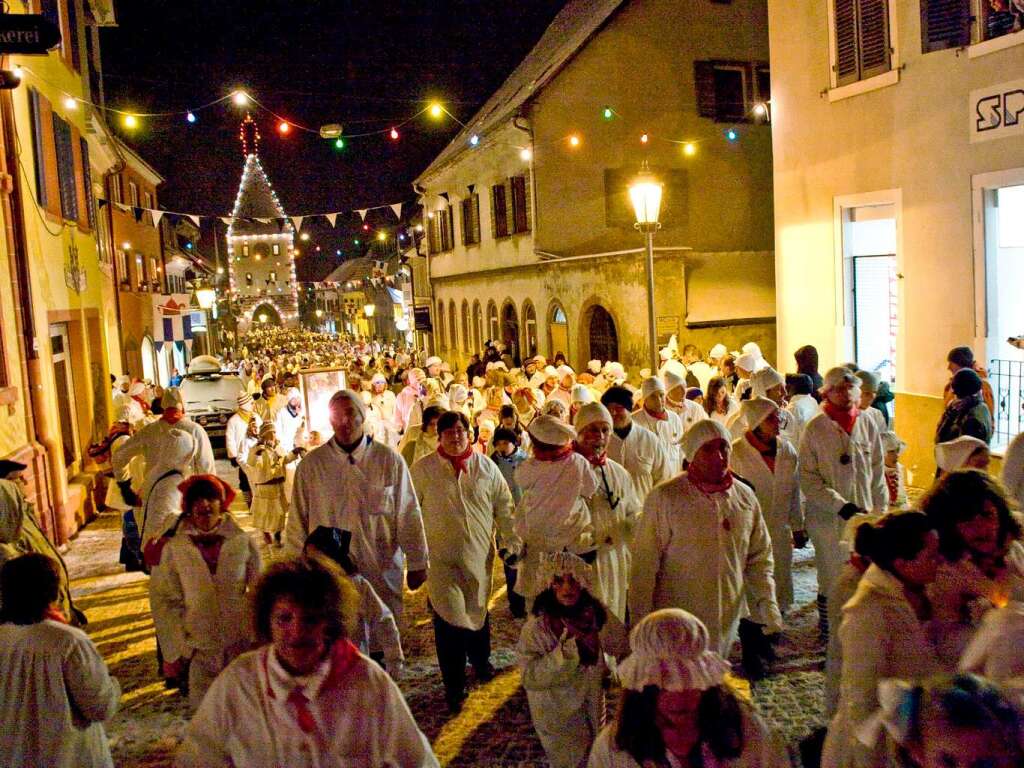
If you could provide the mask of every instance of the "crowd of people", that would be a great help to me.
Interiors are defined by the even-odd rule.
[[[753,342],[736,352],[669,343],[658,368],[631,379],[620,362],[591,360],[578,372],[561,357],[519,360],[492,342],[463,371],[435,356],[295,329],[260,329],[246,336],[223,364],[244,382],[224,440],[236,476],[218,478],[207,433],[183,414],[180,390],[148,391],[145,383],[117,382],[117,424],[94,455],[111,463],[108,506],[124,515],[123,563],[147,572],[161,677],[188,696],[193,715],[177,758],[179,766],[346,765],[432,766],[438,763],[403,698],[402,612],[407,591],[426,589],[445,700],[453,717],[461,711],[469,688],[495,677],[491,656],[493,574],[501,561],[510,613],[521,625],[517,654],[533,724],[551,766],[780,766],[789,764],[775,734],[731,681],[729,658],[738,645],[742,674],[755,681],[772,675],[777,646],[794,614],[793,551],[813,544],[818,587],[818,629],[825,652],[826,728],[802,744],[806,764],[840,767],[1021,766],[1024,759],[1024,534],[1018,515],[1024,483],[1024,441],[1010,446],[1000,482],[988,473],[992,391],[968,347],[951,350],[945,409],[936,430],[937,475],[912,505],[900,456],[906,445],[892,429],[891,392],[876,373],[841,364],[821,372],[814,347],[798,349],[791,374],[774,369]],[[32,517],[15,481],[0,479],[0,532],[5,562],[0,578],[0,669],[0,713],[19,726],[0,742],[2,763],[16,765],[111,765],[101,723],[116,710],[119,691],[75,616],[57,552],[25,543],[20,521]],[[327,405],[331,435],[310,430],[298,375],[309,368],[343,368],[347,384]],[[249,535],[230,510],[240,491],[259,535]],[[606,698],[615,687],[623,692],[614,720],[606,719]]]

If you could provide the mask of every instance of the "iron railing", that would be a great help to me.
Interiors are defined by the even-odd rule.
[[[989,362],[989,382],[993,391],[995,410],[993,417],[993,435],[992,444],[993,448],[1004,447],[1024,429],[1024,361],[1016,360],[994,359]]]

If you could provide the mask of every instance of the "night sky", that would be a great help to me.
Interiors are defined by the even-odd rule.
[[[386,128],[406,120],[436,98],[461,120],[467,121],[534,45],[565,0],[530,0],[520,3],[437,0],[429,2],[255,2],[251,0],[116,0],[117,28],[101,30],[101,42],[107,106],[144,113],[193,109],[241,87],[279,115],[316,129],[323,123],[343,123],[347,135]],[[318,136],[296,130],[280,138],[272,115],[253,109],[262,134],[260,157],[288,215],[355,209],[415,199],[410,183],[460,129],[449,117],[437,122],[423,115],[402,128],[397,142],[384,135],[347,141],[342,151]],[[143,119],[138,129],[128,132],[113,113],[107,117],[117,132],[167,179],[158,194],[164,209],[226,216],[231,210],[243,165],[237,130],[244,111],[229,102],[196,112],[197,122],[190,125],[183,116]],[[322,220],[302,228],[313,235],[298,263],[300,281],[321,278],[342,258],[357,255],[358,215],[333,230]],[[382,225],[395,223],[391,212],[376,213]]]

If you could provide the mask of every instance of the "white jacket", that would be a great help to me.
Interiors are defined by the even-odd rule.
[[[795,447],[799,447],[806,424],[820,411],[820,405],[811,395],[794,395],[789,401],[785,409],[792,417],[792,442]]]
[[[1009,445],[1004,456],[1001,479],[1010,495],[1021,506],[1024,499],[1024,431],[1015,437]]]
[[[226,537],[221,549],[215,574],[211,574],[197,547],[190,541],[190,535],[200,535],[199,531],[183,520],[175,535],[164,547],[159,566],[154,569],[150,584],[150,596],[155,626],[164,658],[169,661],[190,657],[194,650],[216,652],[253,639],[247,597],[260,573],[260,555],[250,536],[230,516],[225,516],[216,533]]]
[[[783,625],[775,594],[770,536],[754,491],[737,480],[725,491],[707,495],[692,484],[685,473],[656,487],[647,498],[635,538],[629,599],[630,617],[634,624],[653,610],[671,607],[682,608],[696,615],[708,628],[710,648],[728,657],[746,604],[752,619],[776,631]]]
[[[858,416],[850,436],[822,410],[806,424],[799,450],[800,484],[806,500],[805,512],[807,529],[814,541],[820,593],[826,596],[849,552],[840,542],[846,522],[837,514],[847,502],[880,514],[888,508],[888,493],[884,473],[884,454],[876,422],[873,418]],[[848,463],[843,463],[843,456],[849,457]]]
[[[623,466],[631,476],[638,500],[642,503],[654,486],[674,477],[672,460],[654,433],[634,422],[625,440],[621,438],[613,431],[610,436],[607,452],[609,457]]]
[[[795,449],[784,437],[777,438],[777,443],[774,472],[767,465],[756,448],[743,436],[733,442],[731,465],[734,471],[752,484],[771,536],[773,553],[776,593],[781,610],[786,610],[794,601],[792,571],[793,545],[792,531],[803,529],[803,518],[800,496],[797,454]]]
[[[666,410],[664,420],[657,419],[642,408],[632,415],[633,422],[649,430],[658,437],[670,460],[670,475],[673,476],[682,470],[683,452],[680,443],[685,430],[683,421],[679,414],[671,410]]]
[[[249,452],[257,443],[257,438],[248,436],[249,424],[236,412],[229,419],[225,428],[225,446],[228,459],[236,459],[239,465],[243,464]],[[257,430],[262,423],[262,419],[253,411],[250,415],[250,419],[255,421]]]
[[[190,474],[216,474],[215,460],[209,438],[205,430],[199,425],[187,418],[183,418],[173,425],[162,419],[147,425],[133,435],[112,453],[112,467],[115,475],[120,475],[133,458],[140,455],[144,457],[149,468],[157,464],[160,456],[165,452],[167,433],[175,428],[189,432],[196,438],[197,450],[190,469]]]
[[[274,418],[275,432],[279,442],[280,450],[284,453],[289,453],[297,446],[303,446],[305,442],[304,426],[305,422],[305,414],[301,410],[294,416],[286,405],[278,410]]]
[[[230,768],[245,766],[286,766],[290,768],[378,768],[383,765],[398,768],[438,768],[439,764],[423,734],[419,730],[398,687],[376,663],[361,655],[337,686],[320,685],[309,706],[324,738],[305,733],[298,728],[293,710],[286,703],[288,689],[294,686],[272,658],[271,645],[239,657],[216,679],[188,727],[175,764],[180,768]]]
[[[854,596],[843,608],[843,620],[839,632],[842,649],[842,666],[838,710],[830,725],[823,751],[821,768],[883,768],[888,765],[884,740],[880,738],[870,747],[863,744],[858,734],[879,708],[877,689],[881,680],[890,678],[917,681],[942,671],[938,657],[927,639],[925,627],[918,619],[903,593],[902,585],[894,576],[872,564],[861,579]]]
[[[421,509],[431,561],[427,582],[430,605],[446,623],[476,631],[482,627],[487,617],[495,551],[494,538],[496,529],[502,546],[516,552],[522,547],[513,531],[513,500],[507,484],[497,466],[487,456],[474,452],[469,457],[466,470],[457,477],[451,463],[436,451],[413,464],[411,475]]]
[[[358,645],[361,652],[368,655],[371,637],[376,636],[381,638],[381,644],[388,671],[393,679],[397,679],[400,670],[404,663],[404,654],[402,649],[399,631],[393,614],[376,593],[370,583],[358,573],[348,577],[355,587],[359,595],[359,606],[358,613],[360,626],[357,630],[358,637],[352,638]]]
[[[632,480],[624,468],[614,460],[608,459],[603,467],[590,466],[597,485],[597,491],[587,500],[594,532],[594,542],[598,550],[594,564],[600,594],[596,595],[620,621],[625,621],[629,578],[632,561],[631,551],[637,523],[640,517],[642,507],[634,492]]]
[[[986,613],[978,630],[969,643],[960,660],[959,670],[963,672],[975,672],[999,683],[1015,678],[1024,678],[1024,655],[1020,652],[1024,645],[1024,603],[1012,601],[1003,607],[991,610]]]
[[[351,556],[359,570],[398,619],[402,611],[403,575],[406,564],[410,570],[427,569],[428,551],[421,513],[408,469],[399,455],[391,448],[366,437],[349,457],[332,439],[306,455],[296,470],[291,508],[285,534],[285,550],[291,554],[301,554],[307,535],[320,526],[335,527],[352,532]]]
[[[80,630],[55,621],[45,620],[32,625],[0,624],[0,720],[3,724],[3,737],[0,741],[0,765],[25,768],[113,768],[113,763],[103,725],[117,710],[121,693],[117,680],[111,677],[106,665],[92,641]]]

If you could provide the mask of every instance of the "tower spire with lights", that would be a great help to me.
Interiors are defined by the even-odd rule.
[[[247,113],[241,124],[239,136],[242,145],[243,155],[246,158],[251,155],[258,155],[260,135],[257,125],[250,113]]]

